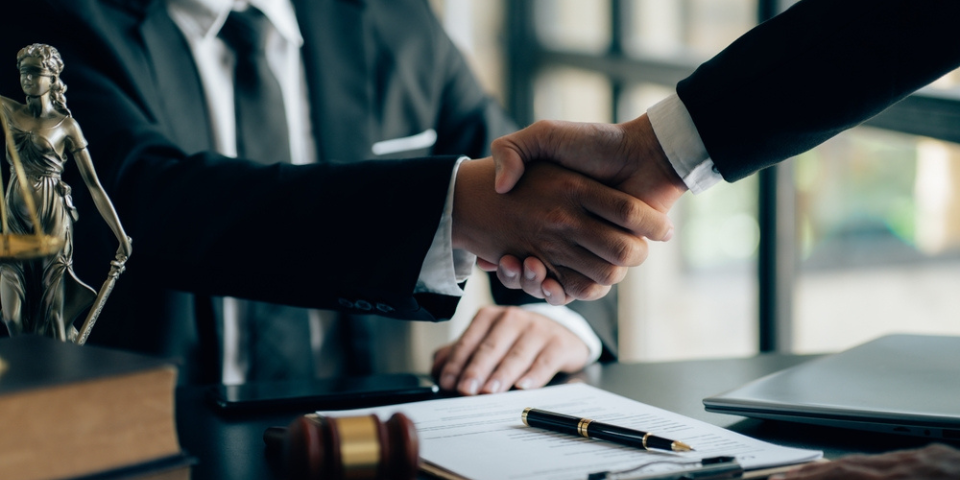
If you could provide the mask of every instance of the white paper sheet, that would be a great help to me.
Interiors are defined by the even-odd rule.
[[[374,413],[384,420],[398,410],[408,416],[416,425],[420,442],[420,454],[422,458],[472,480],[562,480],[585,479],[591,472],[627,469],[653,459],[679,458],[683,460],[724,455],[736,456],[746,470],[800,463],[820,458],[823,452],[782,447],[747,437],[716,426],[619,396],[585,384],[568,384],[527,391],[516,391],[499,394],[436,400],[367,409],[318,413],[334,416],[350,416]],[[520,414],[526,406],[595,420],[644,431],[688,444],[697,451],[684,453],[648,452],[601,441],[577,437],[524,426]],[[648,471],[668,471],[678,467],[659,465]]]

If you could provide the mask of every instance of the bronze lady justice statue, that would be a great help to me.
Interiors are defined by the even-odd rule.
[[[128,257],[133,250],[114,208],[98,179],[82,132],[66,105],[65,86],[59,78],[63,63],[58,51],[49,45],[35,44],[22,49],[17,56],[21,87],[26,95],[25,104],[0,96],[0,107],[8,123],[13,144],[23,166],[22,171],[33,191],[24,193],[14,167],[5,193],[10,233],[30,235],[36,233],[25,196],[32,193],[39,224],[45,233],[63,240],[63,246],[53,255],[40,258],[5,262],[0,267],[0,303],[3,321],[12,335],[27,331],[63,340],[73,340],[77,333],[72,323],[82,311],[93,303],[96,292],[77,278],[72,267],[73,244],[72,239],[73,222],[78,218],[70,196],[71,188],[61,180],[68,151],[73,157],[99,211],[120,242],[119,259]],[[7,158],[12,167],[13,163],[8,149]]]

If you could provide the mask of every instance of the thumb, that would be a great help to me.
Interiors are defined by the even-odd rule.
[[[515,145],[504,137],[495,140],[491,146],[492,155],[495,166],[495,191],[502,194],[509,192],[516,184],[524,173],[525,168],[523,160]]]
[[[495,165],[495,190],[499,193],[507,193],[512,189],[523,175],[525,168],[525,163],[541,160],[549,161],[563,165],[564,160],[556,156],[562,141],[571,133],[571,128],[574,134],[579,128],[579,124],[550,120],[541,120],[521,130],[494,140],[491,145],[491,150]]]

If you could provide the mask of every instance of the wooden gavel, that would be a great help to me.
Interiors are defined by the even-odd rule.
[[[268,455],[276,455],[280,458],[289,480],[413,480],[417,474],[419,454],[419,442],[413,422],[402,413],[395,413],[384,423],[375,415],[352,417],[331,417],[315,414],[307,414],[296,419],[287,427],[272,427],[263,432]]]

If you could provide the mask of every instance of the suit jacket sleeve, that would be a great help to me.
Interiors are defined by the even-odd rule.
[[[677,92],[690,114],[710,156],[726,181],[734,181],[813,147],[844,130],[860,124],[902,98],[960,65],[960,44],[956,38],[956,19],[960,17],[960,2],[946,0],[802,0],[787,11],[753,29],[677,85]]]
[[[264,166],[207,152],[188,155],[166,136],[151,98],[158,97],[148,61],[135,33],[141,11],[105,7],[90,0],[71,2],[33,2],[28,12],[14,12],[5,18],[44,18],[40,35],[36,24],[18,27],[5,20],[0,44],[13,51],[35,40],[59,47],[66,66],[61,78],[70,86],[69,105],[87,137],[98,174],[135,246],[128,268],[148,271],[155,287],[213,295],[227,295],[307,307],[341,309],[362,300],[391,316],[416,319],[449,318],[456,306],[456,298],[413,294],[421,264],[435,233],[446,196],[455,157],[433,157],[394,162]],[[1,92],[16,93],[15,74],[0,78]],[[69,184],[84,185],[75,173],[64,177]],[[92,209],[87,210],[90,225],[98,222]]]

